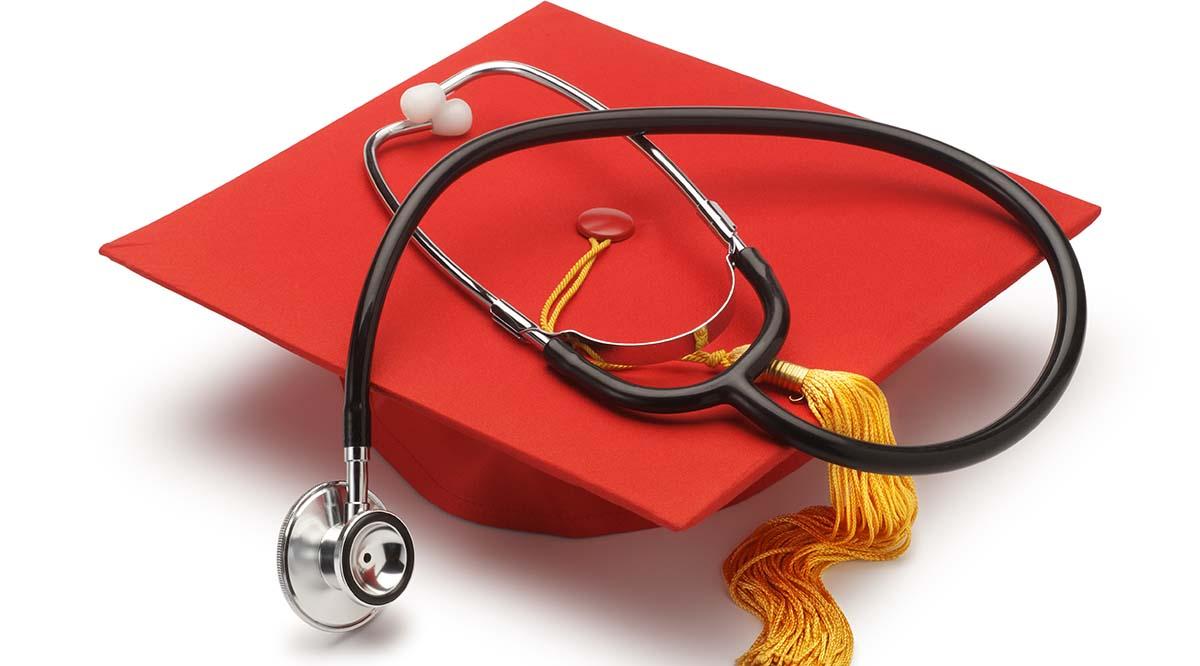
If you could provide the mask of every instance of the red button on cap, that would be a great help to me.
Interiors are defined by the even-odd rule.
[[[582,236],[602,241],[608,239],[617,242],[628,238],[634,234],[634,225],[632,217],[626,213],[614,208],[599,207],[587,210],[580,214],[577,221],[577,230]]]

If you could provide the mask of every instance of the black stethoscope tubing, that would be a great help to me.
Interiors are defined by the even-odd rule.
[[[462,145],[435,164],[410,191],[393,216],[373,258],[355,314],[346,373],[345,446],[370,447],[370,372],[374,347],[383,307],[399,258],[417,226],[436,198],[461,176],[482,163],[519,150],[556,142],[637,134],[755,134],[826,140],[879,150],[921,163],[970,185],[1012,214],[1032,237],[1047,262],[1056,288],[1057,322],[1050,353],[1034,384],[1009,411],[979,431],[946,442],[915,446],[885,446],[845,437],[806,422],[775,402],[753,383],[780,350],[789,326],[788,303],[768,264],[752,246],[734,253],[734,264],[755,290],[763,309],[763,324],[753,344],[734,365],[704,382],[678,388],[654,388],[628,383],[590,363],[560,338],[551,339],[543,351],[551,366],[582,389],[613,404],[640,411],[667,413],[695,411],[722,404],[731,405],[777,440],[822,460],[870,472],[897,474],[918,474],[951,471],[986,459],[1010,447],[1043,420],[1062,395],[1078,363],[1086,325],[1086,302],[1080,266],[1063,231],[1036,198],[1004,173],[962,151],[916,133],[864,119],[818,112],[765,108],[719,107],[670,107],[592,111],[541,118],[499,128]]]

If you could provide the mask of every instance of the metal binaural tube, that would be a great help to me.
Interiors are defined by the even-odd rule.
[[[654,162],[693,204],[711,229],[733,254],[744,247],[732,222],[714,202],[708,199],[677,165],[655,144],[641,133],[626,137]],[[605,110],[606,106],[579,88],[550,73],[530,65],[513,61],[489,61],[466,68],[439,83],[445,93],[451,93],[471,81],[488,76],[511,75],[540,84],[586,109]],[[542,347],[548,338],[540,332],[535,323],[486,288],[455,262],[423,230],[417,229],[413,234],[413,239],[426,255],[430,258],[462,288],[491,311],[503,310],[522,333],[513,333]],[[364,162],[374,187],[391,213],[399,208],[400,202],[382,174],[378,160],[378,150],[385,143],[394,138],[429,129],[432,123],[404,120],[382,127],[369,137],[364,147]],[[505,325],[511,332],[513,327]]]

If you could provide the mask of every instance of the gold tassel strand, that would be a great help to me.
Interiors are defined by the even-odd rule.
[[[597,257],[611,244],[611,240],[598,241],[593,238],[589,238],[589,249],[568,271],[546,300],[540,313],[539,327],[548,332],[552,332],[562,311],[582,286],[593,266]]]
[[[822,573],[831,565],[848,560],[883,561],[897,558],[907,550],[918,507],[912,478],[868,473],[829,464],[830,506],[815,506],[765,522],[732,551],[722,569],[733,602],[760,618],[764,627],[753,644],[736,662],[742,666],[843,666],[851,662],[854,638],[849,623],[822,581]],[[853,438],[889,445],[895,444],[886,397],[872,380],[854,373],[813,369],[776,359],[758,380],[803,396],[822,427]],[[583,284],[596,259],[610,243],[589,239],[590,249],[578,260],[544,303],[540,325],[551,333],[562,310]],[[716,368],[728,368],[748,349],[748,345],[709,352],[702,350],[708,343],[706,329],[696,332],[696,350],[682,359]],[[612,371],[630,367],[605,362],[593,349],[581,349],[596,364]]]

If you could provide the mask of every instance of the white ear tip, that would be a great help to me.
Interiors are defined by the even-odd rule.
[[[441,87],[438,83],[429,82],[417,85],[410,88],[403,93],[400,102],[402,111],[409,120],[416,122],[428,122],[446,102],[445,94]]]
[[[432,118],[432,133],[441,136],[457,136],[467,133],[470,129],[474,118],[470,107],[465,100],[454,98],[446,101],[435,113]]]

